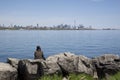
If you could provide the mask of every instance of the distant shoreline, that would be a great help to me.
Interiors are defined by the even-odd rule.
[[[120,30],[119,28],[109,28],[111,27],[103,28],[95,28],[91,26],[87,27],[86,27],[82,25],[74,26],[76,25],[73,26],[65,24],[58,25],[54,26],[39,26],[38,24],[35,26],[31,26],[33,25],[27,26],[16,26],[18,25],[11,26],[7,26],[3,25],[2,27],[0,24],[0,30]]]
[[[5,29],[0,29],[1,30],[120,30],[120,29],[16,29],[12,28],[8,29],[7,28]]]

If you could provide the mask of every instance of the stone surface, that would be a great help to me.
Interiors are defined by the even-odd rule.
[[[101,56],[95,58],[96,61],[103,64],[112,64],[110,63],[115,61],[113,60],[120,59],[120,57],[118,55],[110,54],[105,54]]]
[[[36,60],[33,60],[28,59],[24,60],[20,60],[18,66],[18,75],[20,76],[18,76],[20,80],[36,80],[34,79],[38,78],[44,74],[42,63],[40,63],[44,60],[38,60],[40,59]]]
[[[79,56],[78,68],[78,72],[81,73],[86,73],[92,75],[93,75],[93,66],[91,60],[91,59],[81,55],[82,56]]]
[[[61,69],[57,63],[55,62],[50,61],[46,60],[48,61],[42,62],[44,74],[45,75],[57,74],[61,74]]]
[[[7,63],[8,63],[17,69],[18,69],[18,65],[19,59],[13,58],[9,58],[7,59]]]
[[[108,54],[104,54],[106,55],[100,56],[98,57],[93,59],[93,62],[97,71],[98,77],[101,78],[105,77],[105,76],[117,73],[119,70],[120,72],[120,59],[118,55]]]
[[[76,66],[78,62],[78,58],[77,60],[78,57],[76,55],[69,52],[64,52],[66,53],[62,53],[48,57],[46,60],[47,61],[49,61],[57,63],[61,69],[61,71],[64,71],[70,73],[78,71],[77,70],[77,66]]]
[[[90,59],[86,57],[81,55],[82,56],[78,56],[74,54],[69,52],[64,52],[66,53],[62,53],[48,57],[46,60],[47,61],[56,62],[60,67],[65,74],[65,72],[68,73],[82,73],[93,74],[93,72],[92,68],[93,68],[91,64],[91,60]]]
[[[57,74],[61,73],[61,70],[57,63],[47,60],[48,61],[41,60],[39,59],[35,60],[27,59],[25,60],[20,60],[18,65],[18,69],[19,79],[22,80],[36,80],[34,79],[38,78],[43,75]]]
[[[0,63],[0,80],[17,80],[17,70],[10,65],[11,64],[5,63]]]

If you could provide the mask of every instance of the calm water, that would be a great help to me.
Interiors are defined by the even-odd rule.
[[[112,53],[120,55],[120,30],[97,30],[73,31],[65,31],[67,30],[59,31],[38,31],[30,30],[32,31],[23,30],[19,31],[19,30],[12,31],[6,30],[0,30],[0,61],[7,61],[5,60],[9,57],[22,58],[33,58],[34,51],[36,47],[36,45],[40,45],[43,51],[44,51],[45,57],[47,57],[51,55],[63,52],[72,52],[79,55],[84,55],[88,57],[92,57],[101,55],[107,53]]]

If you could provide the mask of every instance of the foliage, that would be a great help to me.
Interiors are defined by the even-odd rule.
[[[68,76],[69,80],[94,80],[92,76],[85,74],[71,74]],[[60,76],[56,75],[47,75],[43,76],[37,80],[62,80],[63,77],[59,75]],[[117,74],[109,76],[109,77],[106,78],[108,79],[105,78],[100,80],[103,80],[120,80],[120,72],[117,73]]]
[[[77,74],[79,75],[74,74],[70,74],[69,78],[70,76],[70,80],[93,80],[93,77],[89,75],[85,74]]]
[[[90,75],[82,74],[77,75],[75,74],[71,74],[68,76],[69,80],[93,80],[93,79]],[[55,75],[49,76],[51,75],[48,75],[44,76],[37,80],[62,80],[62,76]]]
[[[62,80],[62,76],[54,75],[46,75],[44,76],[43,76],[39,79],[37,80]]]
[[[120,72],[117,73],[108,77],[107,80],[120,80]],[[102,79],[105,80],[107,79]]]

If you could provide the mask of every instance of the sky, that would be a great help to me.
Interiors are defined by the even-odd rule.
[[[88,26],[92,26],[96,28],[108,28],[106,27],[115,28],[120,28],[120,0],[0,0],[0,24],[3,25],[3,24],[7,26],[12,24],[13,25],[23,25],[21,26],[34,25],[39,24],[39,26],[51,26],[55,25],[64,24],[74,25],[74,21],[76,21],[76,25],[83,24],[81,25]]]

